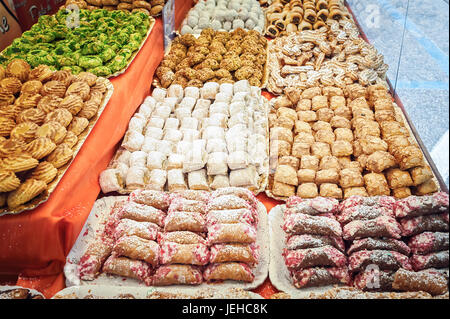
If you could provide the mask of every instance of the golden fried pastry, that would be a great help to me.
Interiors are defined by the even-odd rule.
[[[63,143],[67,144],[70,148],[72,148],[77,144],[78,140],[78,138],[76,134],[72,131],[67,131],[67,133],[63,141]]]
[[[31,80],[24,83],[21,88],[21,94],[34,95],[39,93],[43,85],[42,82],[41,82],[37,80]]]
[[[21,81],[18,78],[14,77],[7,77],[1,80],[0,81],[0,88],[2,88],[4,93],[15,94],[19,92],[20,92],[22,85]]]
[[[24,141],[15,139],[6,139],[2,141],[0,141],[0,157],[7,157],[12,155],[19,154],[23,152],[26,145]]]
[[[30,108],[22,111],[16,118],[16,123],[21,124],[19,123],[29,122],[36,123],[34,124],[40,125],[43,123],[46,116],[45,112],[37,108]]]
[[[413,186],[417,186],[424,183],[432,178],[433,178],[433,173],[430,167],[428,166],[424,166],[422,167],[416,167],[410,170],[411,177],[413,181]]]
[[[21,182],[20,181],[17,177],[14,172],[10,171],[2,170],[0,170],[0,192],[9,192],[14,190],[18,188]]]
[[[375,173],[370,173],[365,175],[364,174],[364,179],[367,191],[370,196],[375,196],[384,195],[389,196],[390,194],[390,190],[385,177],[383,174]]]
[[[7,203],[9,208],[13,209],[29,201],[37,196],[46,190],[47,186],[45,182],[34,179],[27,179],[23,184],[19,186],[19,188],[9,194],[7,198]]]
[[[338,185],[331,183],[325,183],[320,185],[320,196],[325,197],[329,197],[337,199],[342,199],[343,197],[342,189],[339,188]]]
[[[423,166],[424,162],[423,153],[416,145],[411,145],[406,147],[401,148],[394,153],[395,159],[399,165],[400,169],[405,170],[420,166]]]
[[[398,199],[406,198],[412,195],[411,189],[408,187],[400,187],[402,188],[397,188],[392,190],[392,196],[393,196]]]
[[[282,183],[275,181],[274,181],[272,189],[272,194],[276,196],[283,197],[287,197],[294,196],[295,194],[295,186]]]
[[[364,185],[364,181],[363,177],[361,173],[358,169],[352,168],[343,168],[339,173],[340,177],[339,181],[339,185],[344,188],[359,187],[365,186]]]
[[[78,136],[79,135],[88,127],[89,123],[89,122],[86,118],[80,117],[74,117],[71,123],[68,128],[68,131],[71,131]]]
[[[70,95],[76,95],[80,96],[83,101],[86,101],[89,97],[90,92],[91,90],[89,85],[84,81],[76,81],[78,82],[73,82],[67,89],[66,93],[65,94],[66,97]]]
[[[300,184],[307,183],[311,183],[315,182],[316,178],[316,170],[312,169],[299,169],[297,173],[298,183]]]
[[[43,96],[49,95],[53,95],[63,98],[66,92],[66,87],[64,83],[60,81],[51,80],[51,81],[46,82],[41,89],[40,94]]]
[[[58,171],[51,163],[44,161],[43,161],[34,169],[33,169],[30,177],[33,179],[40,180],[48,184],[57,176]]]
[[[38,104],[42,98],[42,95],[38,94],[22,94],[15,100],[14,104],[23,109],[31,108],[35,108]]]
[[[58,81],[64,83],[64,84],[67,88],[71,83],[73,81],[74,77],[70,71],[66,70],[60,70],[54,72],[51,79],[55,81]]]
[[[91,87],[95,85],[97,80],[97,76],[95,74],[88,72],[80,72],[76,77],[75,81],[83,81],[85,82]]]
[[[48,65],[40,65],[30,71],[29,78],[29,80],[37,80],[43,83],[51,79],[53,74],[53,72]]]
[[[67,131],[65,127],[63,126],[58,122],[54,121],[50,121],[50,122],[45,123],[40,127],[37,129],[36,133],[36,137],[47,137],[51,139],[54,143],[59,144],[63,141],[66,135]]]
[[[297,186],[298,184],[297,172],[296,171],[292,166],[286,165],[279,165],[277,168],[274,176],[274,180],[281,183]]]
[[[372,154],[368,156],[366,164],[366,169],[372,172],[379,173],[383,172],[384,170],[392,167],[396,165],[396,161],[394,157],[390,154],[388,152],[382,151],[377,151]]]
[[[11,131],[10,135],[11,139],[15,139],[22,140],[27,143],[34,139],[38,128],[39,128],[39,125],[33,122],[23,122],[19,124]]]
[[[431,179],[426,182],[415,187],[415,189],[414,194],[418,196],[422,196],[434,193],[438,191],[439,190],[438,186],[434,180],[432,179]]]
[[[403,171],[399,169],[395,168],[391,168],[386,171],[386,177],[390,188],[393,189],[408,187],[413,186],[413,181],[409,172],[407,171]]]
[[[49,113],[53,111],[58,108],[60,104],[63,99],[57,96],[51,95],[49,95],[42,97],[39,101],[36,108],[40,109],[46,113]]]
[[[62,126],[67,127],[71,122],[73,118],[72,114],[67,109],[63,108],[59,108],[47,114],[45,118],[44,123],[51,122],[55,121],[61,124]]]
[[[82,98],[78,95],[68,95],[61,101],[58,107],[61,108],[66,108],[72,115],[76,115],[83,107],[84,106]]]
[[[25,61],[21,59],[14,59],[7,65],[6,70],[6,76],[9,77],[14,77],[18,79],[23,83],[27,81],[30,73],[31,69],[30,65]]]
[[[319,196],[318,188],[316,184],[314,183],[302,183],[304,184],[300,184],[297,189],[297,196],[304,198],[314,198]]]
[[[9,136],[14,127],[16,126],[16,122],[12,119],[4,117],[0,117],[0,136]]]
[[[0,169],[15,172],[21,172],[29,170],[37,166],[39,163],[38,161],[27,154],[16,154],[18,155],[14,155],[7,157],[9,158],[0,159]]]
[[[47,161],[57,168],[59,168],[63,166],[69,162],[72,159],[73,155],[73,151],[67,144],[63,143],[59,145],[58,145],[54,151],[46,158],[46,162]]]
[[[34,158],[40,160],[54,151],[56,147],[56,145],[50,138],[44,137],[39,137],[31,142],[27,145],[25,150]]]
[[[352,196],[360,196],[367,197],[369,196],[365,188],[363,187],[352,187],[348,188],[344,188],[344,199],[346,199]]]

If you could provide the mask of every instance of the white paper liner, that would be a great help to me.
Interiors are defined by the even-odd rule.
[[[117,299],[121,297],[118,295],[129,295],[136,299],[154,299],[156,298],[151,298],[153,294],[162,293],[168,293],[178,295],[171,299],[183,299],[188,296],[192,296],[192,298],[197,298],[200,296],[206,299],[264,299],[260,295],[252,292],[240,289],[206,289],[200,292],[195,292],[191,289],[179,288],[175,289],[171,287],[137,287],[115,286],[87,285],[83,286],[74,286],[63,289],[53,296],[52,299],[85,299],[87,296],[100,299]]]
[[[269,216],[270,242],[270,254],[269,277],[271,282],[277,289],[290,295],[292,299],[308,299],[311,293],[321,294],[334,287],[336,285],[331,285],[319,287],[311,287],[300,289],[296,288],[293,283],[293,280],[285,263],[282,253],[285,246],[287,235],[282,228],[284,220],[284,210],[287,205],[279,205],[270,210]]]
[[[24,287],[15,285],[14,286],[4,285],[5,286],[0,286],[0,293],[10,290],[19,289],[27,289],[31,295],[32,294],[34,296],[38,295],[45,299],[45,296],[40,292],[34,289]],[[0,300],[2,299],[1,297]]]
[[[83,255],[89,244],[103,228],[104,222],[110,212],[112,207],[116,201],[126,200],[129,196],[113,196],[102,198],[96,201],[79,236],[67,257],[64,271],[67,287],[89,285],[120,286],[145,287],[150,288],[140,281],[135,279],[102,273],[97,278],[92,281],[86,281],[79,278],[77,269],[79,260]],[[225,281],[221,283],[210,284],[206,283],[195,286],[175,285],[167,287],[170,291],[175,291],[179,289],[196,292],[207,289],[214,288],[220,289],[233,288],[239,288],[247,290],[255,289],[263,283],[267,277],[269,265],[269,245],[267,239],[269,234],[268,215],[265,207],[262,203],[258,202],[258,215],[257,236],[256,243],[259,247],[259,259],[258,263],[253,269],[253,273],[255,277],[253,282],[248,283],[233,281]]]

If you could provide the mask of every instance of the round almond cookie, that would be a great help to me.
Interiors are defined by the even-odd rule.
[[[39,137],[31,142],[27,145],[25,150],[34,158],[38,160],[39,160],[45,157],[54,151],[56,147],[56,145],[50,138],[44,137]]]
[[[16,139],[24,141],[26,143],[31,142],[35,137],[37,130],[39,127],[39,125],[33,122],[23,122],[19,124],[11,131],[10,135],[11,139]]]
[[[16,154],[18,155],[14,155],[7,157],[9,158],[0,159],[0,169],[15,172],[15,173],[29,170],[37,166],[39,163],[38,161],[27,154]]]
[[[67,87],[71,84],[74,78],[74,76],[70,71],[66,70],[61,70],[53,73],[52,78],[52,80],[59,81],[63,83]]]
[[[64,83],[60,81],[51,80],[51,81],[46,82],[43,86],[40,92],[42,96],[50,95],[54,95],[62,98],[65,94],[67,89]]]
[[[44,121],[45,123],[49,122],[54,121],[58,122],[65,127],[69,125],[73,118],[72,114],[67,109],[63,108],[59,108],[55,110],[47,114],[47,115]]]
[[[6,118],[15,119],[17,116],[22,110],[19,106],[15,105],[6,105],[4,106],[0,106],[0,117]]]
[[[73,95],[77,95],[81,97],[83,101],[86,101],[89,97],[91,89],[89,85],[86,82],[82,81],[78,81],[73,83],[68,87],[66,93],[65,91],[65,96]]]
[[[47,161],[57,168],[59,168],[63,166],[69,162],[72,159],[73,155],[73,151],[67,144],[63,143],[59,145],[58,145],[56,149],[46,158]]]
[[[29,78],[29,80],[37,80],[43,83],[50,80],[53,74],[53,72],[48,65],[40,65],[30,71]]]
[[[58,122],[54,121],[50,121],[50,122],[45,123],[37,129],[36,133],[36,137],[47,137],[51,139],[55,144],[59,144],[63,141],[66,136],[67,132],[66,128],[63,126]]]
[[[22,111],[16,118],[16,123],[21,124],[19,123],[30,122],[35,123],[39,125],[43,124],[46,114],[45,112],[37,108],[30,108]]]
[[[117,7],[118,10],[122,10],[131,11],[133,8],[132,4],[123,2],[121,2]]]
[[[24,150],[26,145],[24,141],[20,140],[12,139],[6,139],[2,141],[0,141],[0,157],[8,157],[13,155],[22,153]]]
[[[43,181],[47,184],[48,184],[57,176],[58,172],[58,171],[51,163],[44,161],[43,161],[34,169],[33,169],[30,177],[34,179]]]
[[[21,88],[21,94],[34,95],[39,93],[43,85],[42,82],[41,82],[37,80],[31,80],[24,83]]]
[[[82,98],[78,95],[68,95],[63,99],[59,105],[59,108],[64,108],[68,110],[72,115],[76,115],[83,107],[83,102]]]
[[[22,83],[18,78],[14,77],[6,77],[0,81],[0,86],[2,89],[10,94],[15,94],[21,91]]]
[[[6,75],[9,77],[13,77],[17,78],[22,82],[26,82],[28,79],[31,68],[29,64],[25,61],[21,59],[14,59],[7,65],[6,70]]]
[[[12,130],[13,130],[16,125],[15,121],[12,119],[4,117],[0,117],[0,136],[9,136]]]
[[[0,192],[9,192],[14,190],[18,188],[21,182],[20,181],[17,177],[14,172],[8,171],[0,170]]]
[[[95,84],[97,80],[97,76],[95,74],[88,72],[81,72],[76,76],[74,77],[74,81],[72,82],[76,82],[80,81],[85,82],[91,87]]]
[[[39,94],[22,94],[15,100],[14,104],[18,106],[23,109],[31,108],[35,108],[43,96]]]
[[[133,1],[132,5],[133,9],[136,8],[143,8],[149,11],[152,9],[152,5],[149,3],[145,1]]]
[[[71,149],[72,148],[77,144],[78,140],[78,136],[72,131],[68,131],[63,141],[63,143],[68,145]]]
[[[29,201],[37,196],[46,190],[47,186],[45,182],[39,180],[33,179],[28,179],[15,190],[8,194],[7,203],[8,207],[12,209],[17,207]]]
[[[84,103],[84,106],[81,111],[77,114],[79,117],[83,117],[89,120],[97,114],[99,106],[96,102],[97,101],[89,100]]]
[[[49,96],[45,96],[40,99],[37,105],[37,108],[40,109],[46,113],[49,113],[53,111],[58,108],[63,99],[59,97],[51,95],[47,95]]]
[[[86,118],[82,117],[74,117],[71,123],[68,128],[68,131],[70,131],[77,135],[78,136],[79,135],[88,127],[89,123],[89,122]]]

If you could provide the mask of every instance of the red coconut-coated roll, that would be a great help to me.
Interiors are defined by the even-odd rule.
[[[228,224],[241,223],[254,224],[255,220],[251,211],[247,209],[243,209],[220,210],[213,210],[208,212],[206,219],[206,224],[209,226],[219,223]]]
[[[225,195],[233,195],[241,198],[248,202],[249,204],[255,208],[256,208],[258,202],[254,194],[249,190],[245,188],[231,187],[225,187],[227,188],[222,188],[218,189],[211,193],[211,197],[216,198]]]
[[[351,207],[358,206],[371,206],[384,207],[391,210],[393,209],[396,202],[396,200],[394,197],[386,196],[376,196],[370,197],[356,196],[352,196],[341,202],[340,207],[340,211]]]
[[[143,239],[136,236],[123,236],[114,244],[113,251],[117,256],[123,256],[132,259],[142,260],[154,267],[158,266],[159,256],[159,245],[155,241]]]
[[[167,265],[165,266],[161,266],[157,268],[155,273],[152,278],[152,285],[157,286],[182,285],[200,285],[203,281],[203,276],[201,271],[199,267],[195,266],[187,265]]]
[[[354,240],[351,245],[347,250],[347,254],[350,255],[355,252],[363,250],[390,250],[395,251],[408,256],[411,251],[409,247],[402,241],[390,238],[364,238],[362,239]]]
[[[205,214],[206,212],[206,203],[202,201],[185,199],[180,197],[177,197],[172,200],[168,210],[169,213],[177,211],[196,212],[194,213]]]
[[[230,280],[246,282],[251,282],[255,279],[251,269],[247,264],[243,263],[227,262],[229,263],[224,263],[212,264],[208,265],[203,274],[205,280],[209,282],[214,281],[221,281]]]
[[[303,249],[310,248],[316,248],[326,246],[332,246],[343,252],[345,251],[345,246],[344,242],[341,237],[335,236],[311,235],[306,234],[304,235],[294,235],[289,237],[286,242],[286,249],[291,250]]]
[[[406,237],[413,236],[423,232],[449,232],[449,213],[443,213],[441,214],[437,214],[431,215],[421,216],[410,218],[401,219],[400,222],[403,230],[402,235]]]
[[[124,200],[122,201],[118,201],[114,203],[104,228],[104,235],[110,238],[115,238],[114,235],[115,229],[121,220],[121,212],[123,207],[128,201]]]
[[[151,222],[156,224],[159,226],[163,226],[166,213],[161,210],[154,207],[143,204],[141,204],[134,202],[127,202],[122,208],[119,214],[120,218],[123,219],[125,218],[134,220],[140,222]]]
[[[127,277],[135,279],[142,281],[147,285],[151,285],[151,274],[152,270],[150,266],[145,262],[138,260],[134,260],[124,257],[118,257],[111,255],[106,261],[103,267],[103,272],[120,276]]]
[[[243,244],[218,244],[211,246],[211,250],[210,263],[238,262],[241,262],[249,264],[255,264],[258,259],[258,251],[257,246],[253,244],[249,245]]]
[[[413,254],[425,255],[430,253],[449,249],[449,233],[439,232],[425,232],[414,236],[410,238],[408,242],[408,246],[410,247]]]
[[[205,265],[209,262],[210,256],[210,252],[207,246],[203,244],[180,244],[168,242],[161,245],[160,250],[160,264],[177,264],[200,265]]]
[[[364,291],[392,291],[393,289],[392,287],[394,271],[387,271],[376,269],[365,269],[359,273],[354,276],[353,282],[353,286]]]
[[[399,268],[404,268],[408,270],[412,270],[412,267],[407,256],[394,251],[376,250],[368,251],[370,250],[364,250],[353,253],[349,258],[349,270],[352,272],[358,272],[363,271],[366,267],[370,265],[374,265],[378,266],[380,270],[396,270]]]
[[[252,209],[249,203],[245,200],[237,196],[233,195],[221,195],[223,196],[214,197],[209,201],[208,206],[208,211],[213,210],[222,210],[239,209],[243,208],[248,209]]]
[[[112,251],[112,241],[108,239],[103,238],[99,238],[93,242],[89,245],[86,251],[81,258],[78,267],[78,271],[80,279],[85,280],[94,280],[99,273],[104,262],[111,253]]]
[[[341,252],[335,248],[331,246],[324,246],[324,247],[304,249],[294,250],[283,250],[283,258],[284,256],[286,266],[290,269],[301,269],[315,267],[319,266],[340,267],[344,267],[347,263],[347,259],[345,255]]]
[[[426,255],[412,255],[410,260],[413,267],[415,271],[423,270],[429,268],[449,268],[449,251],[447,250],[445,251],[437,252]]]
[[[216,224],[212,226],[208,227],[208,240],[209,244],[235,243],[249,244],[255,242],[257,235],[255,227],[244,223],[238,223],[234,224]]]
[[[362,220],[356,220],[351,222],[347,224],[343,227],[343,236],[344,240],[351,240],[370,237],[385,237],[399,239],[401,238],[401,230],[400,226],[397,221],[393,218],[386,216],[380,216],[378,218],[366,221]]]
[[[316,287],[332,285],[338,284],[342,284],[349,285],[351,281],[350,275],[348,271],[347,267],[330,267],[332,268],[314,267],[316,268],[311,268],[292,271],[293,282],[295,287],[300,289],[301,288]]]
[[[165,219],[164,226],[164,232],[179,231],[204,232],[206,229],[206,224],[204,216],[200,213],[183,211],[175,211],[169,213]]]
[[[287,217],[283,225],[283,229],[286,233],[293,234],[309,234],[331,236],[342,236],[342,230],[340,224],[335,220],[331,218],[320,216],[314,216],[303,214],[295,214]]]
[[[305,199],[295,196],[293,196],[287,199],[286,204],[287,209],[284,214],[296,213],[300,213],[312,215],[316,215],[326,213],[333,213],[337,212],[339,205],[339,201],[333,198],[318,197],[311,199]]]
[[[149,222],[140,222],[133,220],[124,218],[120,220],[115,228],[113,232],[113,237],[116,241],[123,236],[132,236],[134,235],[144,239],[151,240],[156,240],[159,232],[160,228],[157,224]]]
[[[355,207],[348,208],[338,215],[337,214],[337,219],[340,223],[345,224],[355,220],[367,220],[374,219],[381,216],[388,216],[393,218],[395,217],[393,211],[388,209],[384,207],[370,206],[353,206]]]
[[[181,244],[206,244],[206,240],[200,235],[196,233],[188,231],[175,231],[173,232],[159,233],[158,236],[158,243],[163,244],[167,242],[171,242]]]
[[[424,291],[429,293],[432,295],[440,295],[445,294],[448,290],[448,283],[445,277],[438,273],[426,272],[422,271],[420,272],[416,272],[408,271],[404,269],[399,269],[394,275],[393,288],[402,291]]]
[[[210,196],[209,192],[205,191],[197,190],[181,190],[177,191],[174,191],[176,192],[170,194],[171,200],[175,199],[178,197],[183,198],[188,200],[192,200],[206,202],[209,200]]]
[[[170,201],[169,195],[163,192],[151,190],[144,190],[140,189],[132,192],[129,196],[128,200],[137,203],[142,204],[156,208],[164,211],[168,209]]]
[[[426,196],[410,196],[404,199],[397,201],[394,210],[397,218],[412,217],[447,212],[449,208],[449,195],[444,192],[440,192],[432,195]]]

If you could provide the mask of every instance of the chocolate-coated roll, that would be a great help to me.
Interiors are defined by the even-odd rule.
[[[317,267],[313,268],[302,269],[297,271],[293,271],[292,274],[295,288],[300,288],[315,287],[332,285],[337,284],[343,284],[350,285],[350,276],[347,267],[334,267],[328,268]]]
[[[440,295],[446,293],[448,290],[447,281],[444,276],[437,273],[425,272],[416,272],[408,271],[404,269],[399,269],[394,275],[394,280],[392,285],[394,289],[405,291],[424,291],[429,293],[432,295]]]

